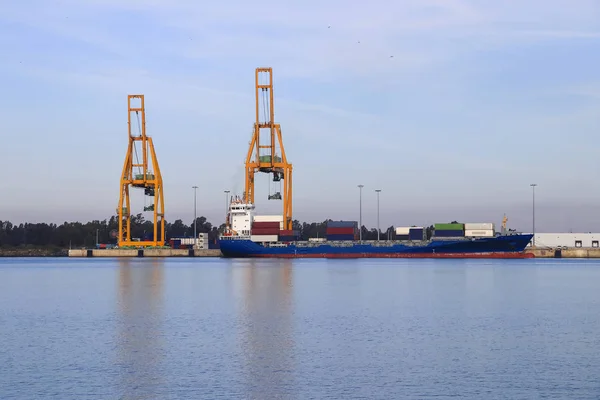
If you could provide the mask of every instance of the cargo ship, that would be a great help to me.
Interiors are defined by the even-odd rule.
[[[427,238],[426,229],[422,227],[404,227],[396,228],[393,238],[382,240],[361,240],[357,221],[328,221],[325,238],[310,238],[305,241],[300,239],[297,231],[284,230],[283,216],[254,216],[254,205],[237,200],[230,203],[226,232],[219,237],[219,246],[224,257],[237,258],[420,258],[532,258],[533,254],[525,252],[526,247],[532,239],[533,234],[496,233],[493,224],[487,223],[462,224],[458,223],[444,224],[435,224],[432,238]]]

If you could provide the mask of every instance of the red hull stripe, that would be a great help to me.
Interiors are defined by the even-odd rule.
[[[533,253],[517,252],[495,252],[491,253],[403,253],[341,253],[337,254],[333,253],[325,254],[249,254],[245,257],[262,258],[340,258],[344,259],[355,258],[433,258],[456,259],[522,259],[535,257]]]

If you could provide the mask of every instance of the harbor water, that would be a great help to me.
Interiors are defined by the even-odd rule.
[[[600,399],[600,261],[539,259],[521,260],[421,260],[385,259],[341,260],[238,260],[199,258],[90,258],[0,258],[0,399],[379,399],[444,399],[448,398],[485,399]]]

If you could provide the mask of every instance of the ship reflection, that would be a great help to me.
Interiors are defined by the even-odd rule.
[[[273,263],[254,260],[233,262],[234,276],[242,293],[240,304],[240,337],[243,354],[243,371],[246,381],[244,398],[256,399],[293,398],[293,354],[294,342],[292,328],[292,262],[288,260]]]
[[[163,261],[158,259],[146,260],[142,262],[119,258],[118,286],[117,347],[117,364],[119,372],[119,391],[123,399],[148,399],[159,398],[157,391],[162,382],[159,368],[161,343],[160,338],[162,317]]]

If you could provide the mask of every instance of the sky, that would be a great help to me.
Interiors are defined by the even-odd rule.
[[[293,164],[293,217],[302,221],[321,221],[328,218],[358,220],[361,207],[363,224],[374,228],[378,222],[376,189],[380,189],[380,227],[422,225],[451,221],[500,223],[505,213],[510,227],[527,233],[532,229],[533,192],[530,183],[535,183],[536,232],[598,232],[600,228],[598,141],[600,127],[600,2],[589,0],[507,0],[496,2],[479,0],[327,1],[249,1],[135,0],[26,0],[0,3],[0,150],[0,220],[46,222],[103,219],[115,213],[119,192],[119,179],[127,147],[127,94],[145,94],[147,132],[153,139],[165,186],[166,220],[193,221],[193,186],[197,184],[197,213],[220,225],[225,217],[225,189],[241,195],[244,189],[244,164],[255,116],[254,79],[255,67],[273,67],[276,122],[280,124],[288,160]],[[281,214],[282,202],[266,200],[275,188],[266,175],[257,175],[255,202],[259,214]],[[141,213],[143,194],[134,197]],[[358,185],[363,184],[361,203]]]

